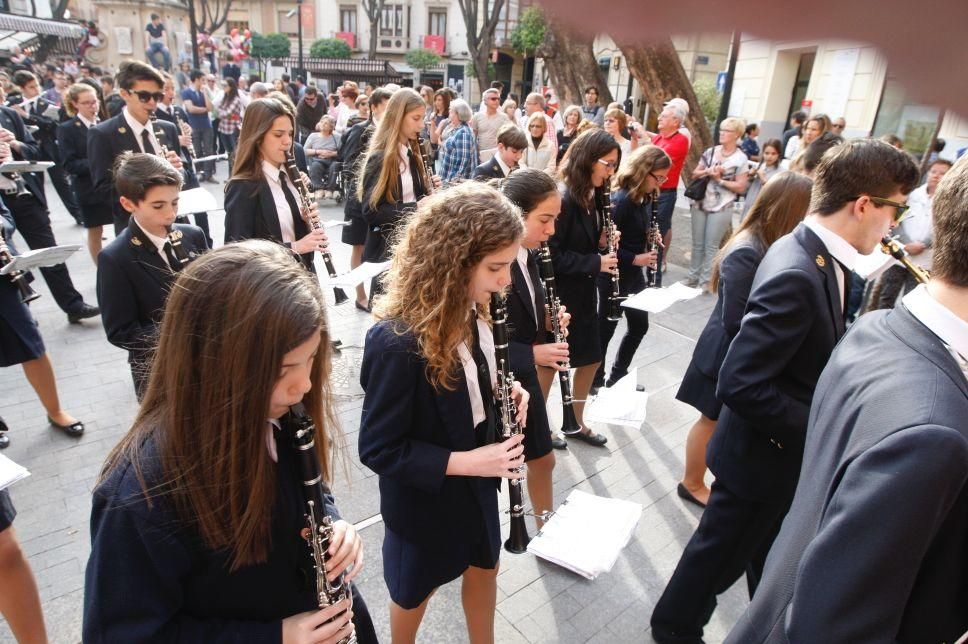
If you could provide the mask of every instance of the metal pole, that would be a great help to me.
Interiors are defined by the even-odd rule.
[[[198,53],[197,38],[197,26],[194,0],[188,0],[188,5],[189,13],[191,46],[193,65],[193,69],[200,69],[200,65]]]
[[[715,124],[713,136],[713,144],[717,146],[719,139],[719,134],[720,124],[728,115],[729,103],[731,99],[731,94],[735,71],[736,63],[741,36],[741,32],[735,31],[732,35],[732,39],[729,59],[727,73],[717,121]]]
[[[303,74],[303,37],[302,14],[302,0],[297,0],[297,18],[298,22],[297,27],[298,53],[298,68],[294,76],[299,76]]]

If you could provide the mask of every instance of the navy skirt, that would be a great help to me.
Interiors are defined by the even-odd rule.
[[[13,505],[8,491],[5,489],[0,491],[0,532],[9,528],[12,524],[16,515],[16,511]]]
[[[716,395],[717,380],[709,377],[700,371],[691,360],[684,375],[678,391],[676,395],[676,399],[691,405],[708,418],[714,420],[718,419],[723,404]]]
[[[0,367],[8,367],[39,358],[45,353],[45,347],[37,325],[26,304],[21,303],[18,290],[7,276],[0,276]]]
[[[82,225],[86,228],[94,228],[100,226],[113,225],[113,211],[109,202],[95,204],[79,204],[82,217]]]
[[[348,223],[343,228],[341,232],[341,241],[346,244],[356,246],[364,245],[366,240],[367,226],[362,217],[362,207],[358,201],[351,195],[346,196],[347,202],[344,208],[344,220]]]
[[[529,370],[515,370],[515,377],[530,396],[527,417],[527,424],[523,431],[525,437],[523,441],[525,461],[530,461],[546,455],[552,451],[552,438],[546,405],[534,367]]]

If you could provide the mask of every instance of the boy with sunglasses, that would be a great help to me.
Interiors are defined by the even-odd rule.
[[[803,223],[771,245],[756,272],[740,329],[730,345],[719,373],[717,395],[724,405],[707,452],[708,467],[716,477],[704,514],[651,618],[652,635],[656,642],[700,642],[704,626],[709,620],[718,596],[746,572],[751,597],[762,575],[765,559],[793,498],[798,483],[810,408],[819,376],[845,329],[846,294],[850,292],[850,274],[858,255],[873,253],[880,239],[896,226],[908,195],[918,183],[919,172],[909,155],[879,141],[859,138],[826,152],[816,170],[808,214]]]
[[[126,61],[121,64],[116,81],[125,104],[120,114],[104,121],[91,129],[88,138],[88,155],[95,192],[105,200],[112,203],[115,234],[119,235],[127,226],[130,214],[122,208],[111,175],[111,170],[118,155],[126,151],[162,155],[163,148],[167,151],[166,158],[177,169],[182,170],[181,155],[182,151],[175,126],[160,119],[152,124],[149,117],[164,97],[164,80],[159,71],[141,61]]]

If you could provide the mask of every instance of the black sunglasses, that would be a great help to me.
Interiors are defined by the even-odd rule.
[[[143,90],[134,91],[130,90],[126,90],[130,94],[137,96],[138,100],[143,103],[147,103],[152,100],[156,102],[161,102],[164,98],[164,92],[151,92]]]
[[[872,202],[878,206],[892,206],[896,209],[893,218],[894,223],[897,224],[903,220],[910,206],[908,205],[884,198],[867,195],[871,202]],[[860,195],[852,198],[851,200],[855,200],[866,195]]]

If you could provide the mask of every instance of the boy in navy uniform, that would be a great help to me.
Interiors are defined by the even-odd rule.
[[[120,204],[131,215],[126,229],[103,249],[98,258],[97,291],[102,310],[102,319],[110,343],[129,351],[129,360],[138,400],[142,398],[147,382],[147,361],[155,345],[157,332],[168,293],[179,270],[192,259],[208,248],[201,228],[185,224],[174,224],[182,181],[181,173],[168,162],[155,155],[125,152],[118,160],[113,173]]]

